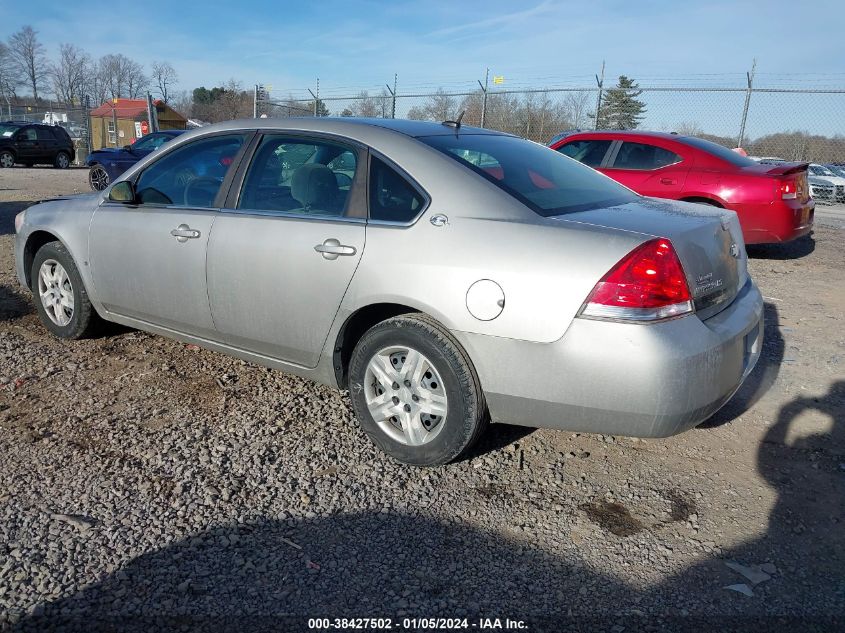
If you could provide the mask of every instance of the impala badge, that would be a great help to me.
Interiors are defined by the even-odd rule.
[[[736,243],[732,243],[730,247],[730,254],[735,258],[740,258],[740,250],[737,244]]]

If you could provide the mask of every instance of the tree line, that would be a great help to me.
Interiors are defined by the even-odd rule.
[[[87,96],[93,107],[113,98],[141,98],[151,91],[164,102],[171,102],[176,96],[174,89],[178,82],[178,76],[171,64],[165,61],[154,61],[148,71],[142,64],[121,54],[108,54],[96,59],[81,48],[71,43],[60,43],[57,57],[50,58],[34,29],[27,25],[0,42],[0,98],[7,104],[29,101],[36,105],[44,101],[44,96],[48,95],[65,104],[83,106]],[[24,99],[27,92],[30,100]]]

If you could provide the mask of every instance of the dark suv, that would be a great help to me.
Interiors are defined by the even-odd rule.
[[[12,167],[15,163],[30,166],[37,164],[51,164],[60,169],[67,168],[75,157],[75,151],[73,143],[65,128],[21,121],[0,122],[0,168]]]

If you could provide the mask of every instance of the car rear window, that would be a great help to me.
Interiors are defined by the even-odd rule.
[[[9,124],[0,124],[0,137],[11,137],[20,127],[19,125]]]
[[[487,134],[419,137],[420,141],[440,151],[478,174],[519,200],[538,214],[546,217],[596,208],[619,205],[636,199],[637,195],[609,178],[580,163],[542,145],[516,137]]]
[[[757,162],[719,144],[696,137],[682,137],[677,139],[698,149],[716,156],[718,158],[738,167],[745,167],[757,165]]]

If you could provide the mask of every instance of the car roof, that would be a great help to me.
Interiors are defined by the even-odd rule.
[[[668,140],[678,140],[686,138],[686,136],[675,133],[660,132],[633,130],[582,130],[582,131],[567,133],[564,138],[569,139],[578,136],[586,136],[611,137],[615,138],[624,137],[639,137],[656,138]]]
[[[308,131],[320,131],[341,134],[362,133],[368,128],[382,128],[415,138],[428,136],[469,134],[498,135],[513,136],[503,132],[463,125],[456,127],[437,122],[400,119],[341,117],[292,117],[288,118],[265,118],[228,121],[197,129],[205,131],[219,131],[241,129],[254,129],[277,128]]]

